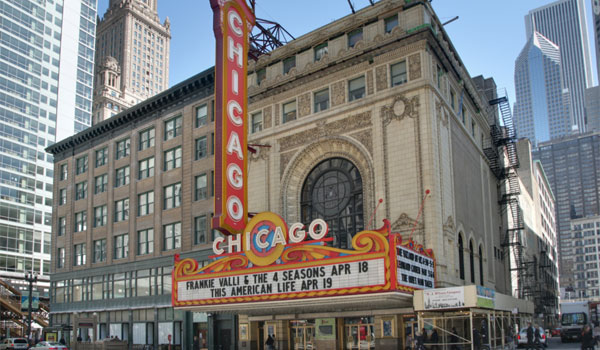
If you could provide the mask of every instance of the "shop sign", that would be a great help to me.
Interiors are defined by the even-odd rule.
[[[464,287],[452,287],[448,288],[445,288],[426,290],[423,291],[423,296],[424,306],[425,310],[442,309],[461,308],[465,306],[465,298]]]
[[[210,0],[213,11],[213,25],[216,42],[215,83],[215,205],[212,227],[227,235],[242,232],[247,222],[247,96],[247,60],[249,49],[249,37],[255,18],[253,13],[244,0]]]
[[[481,307],[490,308],[492,309],[495,308],[495,290],[486,287],[480,286],[476,286],[477,300],[477,306]]]
[[[400,234],[390,233],[390,223],[385,219],[383,227],[377,230],[368,230],[357,233],[352,240],[352,249],[335,248],[325,245],[331,240],[326,222],[322,220],[316,220],[309,224],[295,223],[289,227],[279,215],[268,212],[256,214],[248,223],[242,234],[216,240],[214,245],[215,261],[201,268],[194,259],[179,260],[179,256],[175,256],[172,299],[173,306],[178,307],[297,299],[397,291],[411,292],[422,287],[418,284],[405,284],[397,279],[398,252],[402,252],[401,261],[408,260],[403,253],[406,249],[419,256],[424,254],[425,250],[411,241],[402,243]],[[411,261],[434,268],[432,252],[428,250],[425,255],[429,259],[417,259],[413,256]]]
[[[435,268],[434,259],[430,256],[427,255],[425,251],[421,253],[415,251],[414,247],[415,243],[411,241],[404,245],[400,244],[396,245],[396,256],[398,283],[407,286],[419,289],[429,289],[435,287],[435,280],[434,276]]]

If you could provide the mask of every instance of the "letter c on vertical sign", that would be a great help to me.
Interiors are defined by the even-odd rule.
[[[242,27],[243,23],[241,18],[239,14],[232,8],[230,8],[230,10],[228,14],[228,18],[229,26],[235,34],[239,37],[243,36],[243,31]],[[236,23],[238,24],[240,25],[236,25]]]

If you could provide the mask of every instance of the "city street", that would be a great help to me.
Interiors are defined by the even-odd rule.
[[[549,343],[548,350],[552,349],[553,350],[557,349],[566,350],[577,350],[581,349],[581,343],[579,342],[574,342],[562,343],[559,337],[548,338]]]

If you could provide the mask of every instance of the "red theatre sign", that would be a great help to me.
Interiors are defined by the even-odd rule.
[[[216,117],[215,132],[215,213],[211,226],[226,234],[236,234],[242,232],[247,223],[247,60],[249,48],[249,36],[255,20],[254,14],[244,0],[210,0],[214,15],[213,27],[216,39],[215,94],[215,113]]]

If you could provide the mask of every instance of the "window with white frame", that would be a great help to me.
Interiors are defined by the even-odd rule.
[[[349,101],[350,102],[364,97],[365,95],[365,80],[364,76],[362,76],[348,81]]]
[[[286,123],[292,121],[296,119],[296,101],[294,100],[283,104],[283,123]]]

